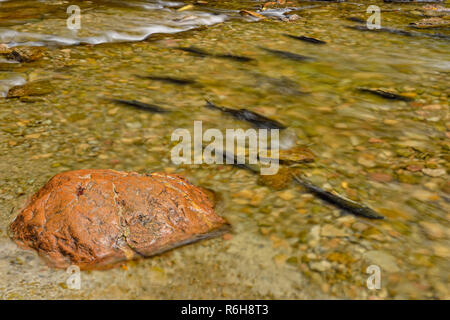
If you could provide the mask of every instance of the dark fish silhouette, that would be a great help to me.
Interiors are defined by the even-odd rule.
[[[254,60],[253,58],[242,56],[230,54],[217,54],[212,56],[215,56],[213,57],[227,59],[242,62],[249,62]]]
[[[193,54],[202,57],[211,56],[213,55],[199,48],[192,46],[188,47],[177,47],[176,49],[186,52],[191,53]]]
[[[363,18],[356,17],[352,16],[354,17],[346,17],[346,20],[358,23],[366,23],[366,20],[362,19]]]
[[[255,128],[276,129],[285,129],[286,126],[275,120],[270,119],[266,117],[253,112],[246,109],[234,109],[218,106],[214,104],[207,100],[206,101],[206,107],[212,109],[220,110],[224,113],[227,113],[239,120],[243,120],[248,122],[252,124]]]
[[[308,181],[307,180],[296,175],[292,174],[295,181],[302,186],[309,192],[315,195],[321,199],[326,201],[331,204],[352,214],[360,216],[371,219],[384,219],[384,217],[372,209],[364,205],[343,197],[336,195],[324,190]],[[258,174],[259,170],[247,164],[237,164],[237,157],[230,154],[225,151],[222,151],[225,164],[227,164],[226,159],[233,160],[232,166],[233,165],[239,168],[247,170],[253,173]]]
[[[288,34],[284,34],[284,36],[297,40],[298,40],[315,44],[326,44],[326,42],[321,40],[316,39],[311,37],[301,36],[297,36]]]
[[[147,79],[151,80],[158,81],[175,84],[180,85],[184,85],[195,84],[196,82],[195,80],[189,79],[184,79],[165,76],[153,76],[151,75],[147,76],[135,75],[138,77],[143,79]]]
[[[408,97],[393,93],[378,89],[362,88],[357,88],[359,91],[364,92],[370,93],[384,98],[386,99],[393,100],[408,101],[412,101],[413,99]]]
[[[254,173],[258,173],[260,171],[253,166],[249,164],[243,163],[238,163],[238,159],[236,155],[234,154],[232,154],[226,150],[221,150],[218,152],[222,152],[222,155],[224,160],[224,164],[230,164],[227,162],[232,162],[231,164],[236,167],[239,168],[247,170]]]
[[[295,61],[310,61],[315,60],[311,57],[305,56],[290,52],[286,51],[270,49],[269,48],[259,47],[261,49],[265,51],[283,58]]]
[[[254,60],[253,58],[242,56],[230,54],[218,54],[210,53],[202,49],[192,46],[188,47],[177,47],[176,49],[191,53],[200,57],[208,57],[206,56],[225,59],[242,62],[249,62]]]
[[[443,34],[435,33],[431,33],[415,32],[398,29],[390,28],[386,27],[382,27],[378,29],[370,29],[366,26],[362,25],[358,25],[354,26],[345,26],[348,28],[360,31],[377,32],[383,32],[400,35],[411,37],[426,37],[438,39],[450,40],[450,36]]]
[[[158,106],[137,101],[138,100],[133,100],[113,99],[107,99],[115,103],[120,104],[131,106],[142,110],[154,113],[166,113],[171,111],[162,108]]]
[[[371,219],[384,219],[384,217],[376,212],[372,209],[364,205],[326,191],[315,185],[305,179],[293,174],[294,180],[305,188],[310,192],[314,194],[320,198],[332,204],[353,214]]]

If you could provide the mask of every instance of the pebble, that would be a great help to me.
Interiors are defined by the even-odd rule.
[[[427,175],[433,177],[438,177],[442,176],[446,174],[446,170],[444,169],[437,169],[425,168],[421,170],[423,171],[422,172]]]
[[[381,251],[373,250],[367,252],[363,254],[363,257],[370,262],[380,267],[384,270],[388,272],[397,272],[401,271],[397,264],[394,257],[391,255]]]
[[[18,98],[28,96],[34,96],[45,95],[53,91],[53,89],[50,82],[46,80],[40,80],[36,81],[30,82],[23,85],[14,86],[8,90],[7,98]]]
[[[360,156],[357,161],[358,161],[358,163],[365,167],[371,168],[376,166],[376,163],[371,159],[365,156]]]
[[[447,259],[448,258],[450,258],[450,248],[444,245],[439,244],[435,244],[432,246],[434,254],[439,257]]]
[[[326,237],[345,237],[349,236],[349,235],[346,231],[339,229],[334,226],[330,224],[325,224],[321,229],[321,236]]]
[[[282,199],[286,201],[289,201],[295,198],[295,195],[292,190],[286,190],[282,192],[277,193],[279,194],[277,195]]]
[[[352,229],[356,231],[362,232],[368,229],[369,227],[369,226],[363,223],[359,222],[356,222],[352,225]]]
[[[308,243],[311,247],[313,247],[317,245],[320,239],[320,232],[321,227],[319,225],[315,225],[317,226],[312,227],[306,239],[307,239]]]
[[[374,181],[381,182],[391,182],[393,179],[392,175],[388,174],[389,173],[374,172],[373,173],[369,173],[369,178]]]
[[[431,240],[443,239],[446,238],[446,233],[444,229],[439,225],[436,223],[428,222],[424,221],[420,221],[419,224],[422,228],[428,238]]]
[[[330,269],[331,267],[331,263],[325,260],[323,260],[319,262],[311,262],[310,261],[309,266],[311,269],[312,270],[320,272],[324,272]]]

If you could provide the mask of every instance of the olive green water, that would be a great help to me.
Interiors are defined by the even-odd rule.
[[[448,88],[450,69],[448,40],[355,31],[344,27],[355,24],[344,19],[350,16],[368,17],[365,11],[369,3],[297,3],[299,19],[288,23],[279,20],[251,21],[228,9],[257,10],[258,2],[211,2],[197,9],[205,13],[216,8],[230,17],[223,22],[199,29],[171,35],[161,34],[146,41],[60,47],[49,45],[45,58],[37,62],[18,64],[0,64],[2,78],[20,74],[25,80],[49,79],[52,87],[50,94],[24,99],[0,99],[0,295],[1,299],[82,298],[146,299],[303,298],[404,298],[449,299],[450,217],[448,172],[450,129],[448,115]],[[50,269],[33,252],[18,249],[7,237],[7,226],[30,196],[50,178],[59,172],[84,168],[111,168],[117,170],[144,172],[163,171],[182,174],[195,184],[214,189],[222,197],[219,211],[233,226],[232,236],[204,241],[177,249],[156,257],[126,264],[122,268],[81,273],[81,291],[67,288],[65,271]],[[369,205],[387,217],[385,221],[372,221],[347,215],[315,198],[294,184],[282,191],[274,191],[257,183],[257,177],[234,167],[215,165],[192,165],[176,166],[170,162],[171,134],[177,128],[192,129],[194,120],[202,120],[204,128],[250,128],[245,124],[203,107],[205,98],[229,107],[246,108],[281,121],[296,131],[299,144],[308,146],[318,156],[315,163],[301,166],[305,175],[320,186]],[[6,29],[50,34],[65,29],[66,4],[38,4],[34,1],[0,2],[1,26]],[[382,7],[382,25],[410,30],[406,25],[421,18],[414,10],[422,5],[398,5],[370,2]],[[114,22],[95,18],[99,12],[128,17],[131,13],[145,18],[147,13],[115,3],[95,2],[80,5],[90,16],[82,23],[87,27]],[[155,115],[108,103],[103,97],[137,99],[173,110],[171,114]],[[245,63],[208,57],[200,58],[173,48],[191,45],[219,53],[231,53],[255,58],[255,62]],[[396,90],[413,98],[413,102],[391,101],[358,92],[355,87],[379,87]],[[198,85],[184,87],[135,78],[135,74],[167,75],[198,80]],[[312,62],[291,62],[266,53],[259,46],[288,51],[317,58]],[[381,267],[381,290],[368,290],[366,269],[370,264]],[[285,38],[282,33],[310,36],[326,41],[327,45],[319,46]],[[424,31],[448,34],[448,30]]]

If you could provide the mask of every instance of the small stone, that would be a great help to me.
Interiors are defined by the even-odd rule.
[[[296,14],[293,14],[288,16],[289,21],[295,21],[300,19],[300,16]]]
[[[427,175],[433,177],[438,177],[442,176],[446,174],[446,170],[444,169],[437,169],[425,168],[421,170],[423,171],[422,172]]]
[[[439,225],[436,223],[422,221],[418,223],[421,226],[425,233],[427,237],[431,240],[443,239],[446,237],[446,233],[444,229]]]
[[[285,190],[285,191],[278,193],[278,196],[282,199],[286,201],[289,201],[295,198],[295,194],[291,191],[293,190]]]
[[[323,260],[319,262],[311,262],[310,261],[309,266],[312,270],[320,272],[324,272],[330,269],[331,267],[331,263],[325,260]]]
[[[44,53],[47,50],[43,47],[27,47],[23,46],[25,47],[17,47],[13,48],[11,52],[7,55],[7,58],[15,60],[19,62],[31,62],[39,59],[43,57]]]
[[[276,265],[279,267],[283,266],[286,262],[286,261],[288,258],[289,257],[285,254],[279,254],[275,256],[273,257],[275,258],[273,258]]]
[[[319,225],[315,225],[317,226],[312,227],[306,238],[307,241],[310,246],[314,246],[318,244],[320,239],[320,231],[321,227]]]
[[[261,185],[269,186],[271,188],[275,190],[280,190],[284,189],[291,183],[292,179],[292,174],[289,168],[284,167],[280,167],[276,175],[260,175],[258,178],[258,184]]]
[[[224,240],[228,241],[232,239],[233,237],[234,236],[230,233],[226,233],[222,236]]]
[[[337,219],[338,224],[342,225],[343,226],[348,227],[353,224],[356,220],[354,216],[348,215],[344,216],[343,216]]]
[[[374,227],[371,227],[363,232],[363,237],[366,238],[375,240],[380,241],[385,241],[386,239],[386,237],[381,231]]]
[[[421,201],[429,201],[436,200],[436,196],[438,200],[439,198],[439,197],[436,193],[432,193],[425,190],[416,190],[410,195],[413,197]]]
[[[322,226],[321,231],[321,236],[326,237],[346,237],[350,235],[345,231],[340,229],[339,229],[334,226],[330,224],[325,224],[327,225]]]
[[[364,166],[365,167],[371,168],[376,166],[376,164],[373,160],[373,158],[368,155],[364,156],[362,156],[358,157],[358,160],[357,160],[359,164]]]
[[[27,83],[23,85],[14,86],[8,90],[7,98],[18,98],[26,96],[36,96],[45,95],[52,92],[53,90],[50,82],[46,80],[38,80],[40,81],[35,81]]]
[[[397,272],[401,271],[397,264],[394,257],[391,255],[381,251],[373,250],[367,252],[363,254],[363,257],[370,262],[376,265],[377,265],[383,269],[388,272]]]
[[[421,165],[417,165],[411,164],[413,165],[408,165],[406,168],[408,171],[415,172],[421,171],[423,168],[423,166]]]
[[[434,254],[439,257],[447,259],[448,258],[450,258],[450,248],[444,245],[439,244],[435,244],[432,246]]]
[[[279,150],[279,160],[283,162],[290,163],[306,163],[313,162],[315,159],[315,155],[308,149],[304,147],[298,147],[298,146],[290,149],[284,150]]]
[[[359,232],[362,232],[368,229],[369,227],[368,225],[360,222],[356,222],[352,225],[352,229]]]
[[[0,55],[10,54],[12,50],[5,44],[0,44]]]
[[[377,138],[373,138],[373,137],[369,139],[368,142],[371,143],[375,143],[373,144],[378,143],[383,143],[386,141]]]
[[[118,114],[116,113],[120,110],[119,109],[118,107],[110,109],[109,109],[107,113],[109,114],[107,115],[113,115]]]
[[[336,262],[340,264],[348,265],[355,261],[355,259],[349,254],[348,253],[332,252],[327,257],[328,260],[332,262]]]
[[[371,180],[379,182],[383,182],[387,183],[392,181],[393,179],[392,175],[388,174],[389,173],[374,172],[373,173],[369,173],[369,175],[368,175]]]

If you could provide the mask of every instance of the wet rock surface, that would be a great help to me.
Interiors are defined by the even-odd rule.
[[[43,47],[27,47],[23,46],[25,47],[18,47],[11,49],[11,51],[6,55],[8,59],[14,60],[20,62],[30,62],[35,61],[40,59],[44,56],[44,52],[47,50]]]
[[[151,256],[188,243],[220,234],[229,225],[213,211],[214,204],[205,192],[191,184],[180,176],[161,173],[155,173],[144,175],[108,170],[78,170],[59,174],[54,177],[32,197],[29,203],[10,225],[11,238],[22,247],[35,249],[52,267],[65,268],[73,264],[83,269],[103,268],[113,266],[119,262],[136,258]]]
[[[14,86],[9,89],[7,96],[7,98],[18,98],[32,96],[40,96],[45,95],[51,93],[53,89],[50,81],[46,80],[37,80],[21,85]]]

